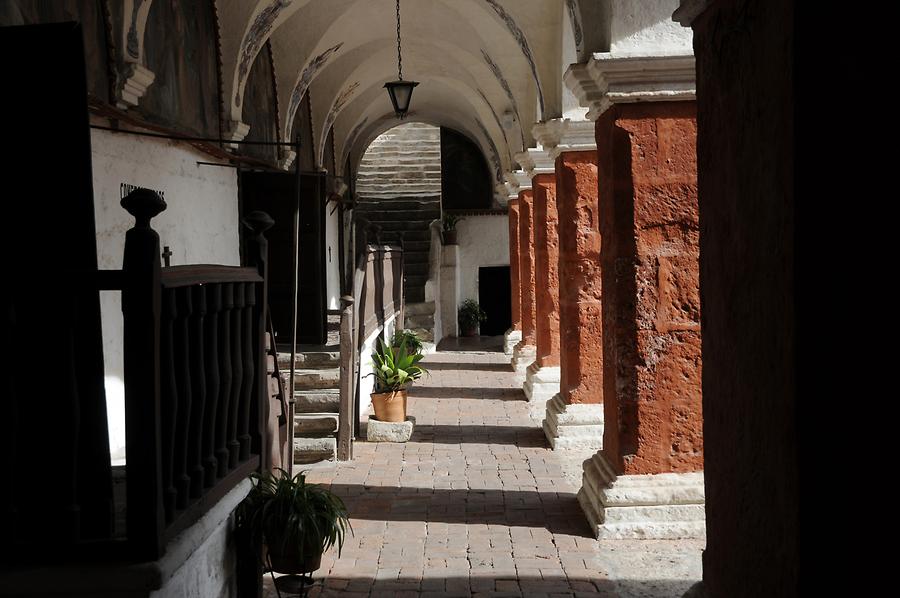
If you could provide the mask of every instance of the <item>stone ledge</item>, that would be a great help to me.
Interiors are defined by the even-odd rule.
[[[521,374],[525,373],[527,369],[534,361],[536,357],[536,346],[523,344],[523,341],[519,341],[513,350],[513,356],[511,362],[512,367],[514,371]]]
[[[566,404],[558,393],[547,404],[545,417],[542,426],[549,443],[554,450],[565,449],[587,449],[600,450],[602,445],[604,426],[603,404]]]
[[[504,353],[508,355],[513,355],[513,350],[516,344],[521,341],[522,335],[521,330],[515,329],[509,329],[504,335]]]
[[[703,472],[650,474],[616,476],[612,467],[602,453],[598,453],[584,462],[583,484],[577,496],[580,505],[597,537],[614,539],[629,538],[664,539],[689,538],[705,538],[705,498]]]
[[[415,423],[415,418],[409,415],[404,422],[384,422],[377,419],[373,416],[369,416],[366,432],[367,441],[372,442],[390,442],[403,443],[408,442],[411,437]]]

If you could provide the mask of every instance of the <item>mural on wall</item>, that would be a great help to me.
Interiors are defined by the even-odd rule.
[[[289,139],[292,132],[290,126],[294,119],[295,114],[309,85],[313,79],[325,64],[342,46],[344,42],[340,42],[324,51],[310,61],[303,71],[292,91],[288,107],[286,122],[288,125],[285,132],[285,138]]]
[[[482,134],[490,145],[492,151],[491,160],[493,164],[495,172],[495,177],[498,184],[503,182],[501,161],[499,157],[499,153],[492,138],[481,121],[481,119],[474,119]]]
[[[526,146],[521,123],[522,123],[519,113],[518,105],[509,85],[499,66],[494,62],[486,50],[482,49],[481,51],[484,59],[495,76],[498,82],[506,94],[515,115],[516,119],[519,124],[519,128],[522,151],[524,151]]]
[[[320,146],[324,146],[326,137],[332,126],[337,116],[353,96],[359,86],[358,81],[351,84],[340,93],[329,111],[323,126],[323,136]],[[321,156],[323,152],[318,153]]]
[[[583,35],[579,10],[577,0],[566,0],[566,4],[572,24],[573,35],[576,46],[576,53],[580,56],[583,49]]]
[[[242,87],[251,67],[252,63],[262,46],[268,38],[276,19],[294,0],[276,0],[271,4],[263,9],[254,19],[241,44],[241,49],[239,53],[237,89],[234,100],[236,106],[241,106]]]
[[[140,58],[139,51],[140,44],[138,39],[137,26],[137,22],[140,8],[144,1],[145,0],[134,0],[132,11],[132,17],[127,36],[126,50],[128,54],[132,59],[137,60]]]
[[[217,37],[217,24],[212,1],[181,2],[157,1],[152,3],[147,21],[144,45],[144,62],[155,75],[155,80],[136,108],[147,120],[183,131],[210,137],[218,137],[220,133],[220,94],[217,47],[209,41]]]
[[[278,114],[274,82],[274,74],[270,44],[266,43],[255,59],[246,82],[245,99],[242,109],[242,121],[251,126],[245,139],[249,141],[257,141],[274,142],[278,141],[278,122],[273,116]],[[274,163],[277,162],[279,152],[276,146],[247,144],[241,146],[240,153]]]
[[[509,152],[509,156],[512,161],[513,157],[506,131],[502,124],[500,119],[489,100],[481,89],[477,87],[477,91],[488,106],[498,127],[502,133],[504,138],[504,141]]]
[[[514,20],[496,0],[484,0],[504,22],[510,32],[516,40],[522,52],[530,66],[537,90],[540,109],[542,117],[544,112],[544,102],[542,90],[538,76],[536,65],[530,48],[523,32],[517,25]]]

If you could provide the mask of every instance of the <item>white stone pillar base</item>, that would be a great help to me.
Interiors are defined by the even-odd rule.
[[[704,478],[703,472],[632,475],[616,476],[612,467],[602,453],[598,453],[584,462],[583,484],[576,497],[598,539],[651,539],[706,538]]]
[[[511,355],[513,354],[513,350],[516,344],[521,341],[522,335],[521,330],[510,328],[504,335],[504,354]]]
[[[514,348],[511,363],[513,370],[518,373],[524,374],[529,366],[533,363],[536,357],[536,345],[526,345],[521,341],[519,341]]]
[[[566,404],[557,393],[546,405],[545,418],[542,425],[549,443],[554,450],[563,449],[595,450],[599,451],[602,447],[604,424],[604,417],[603,404],[598,403],[590,404]]]
[[[559,393],[560,385],[560,366],[550,366],[540,367],[535,361],[526,370],[526,378],[523,385],[523,391],[530,404],[531,415],[535,418],[542,418],[546,411],[547,402],[555,395]]]

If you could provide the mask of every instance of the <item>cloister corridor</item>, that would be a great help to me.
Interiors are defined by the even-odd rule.
[[[701,577],[702,540],[595,540],[576,500],[581,474],[581,458],[550,451],[539,421],[531,419],[519,379],[509,368],[509,357],[500,351],[439,351],[423,361],[431,372],[411,389],[408,412],[417,419],[412,441],[404,444],[356,442],[354,461],[318,464],[308,469],[308,481],[328,485],[347,502],[354,534],[348,538],[339,559],[333,549],[325,555],[309,596],[555,596],[664,597],[680,596]],[[264,581],[267,598],[277,596],[268,574]]]

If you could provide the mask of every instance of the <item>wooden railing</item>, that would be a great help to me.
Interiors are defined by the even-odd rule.
[[[166,207],[155,193],[138,189],[123,200],[123,205],[136,219],[135,227],[126,234],[123,290],[127,475],[127,538],[145,558],[156,558],[164,552],[166,542],[198,519],[203,513],[252,471],[267,468],[266,426],[268,411],[265,338],[266,324],[266,269],[267,245],[263,234],[273,223],[265,213],[252,213],[244,223],[254,232],[248,253],[252,267],[186,266],[162,269],[159,263],[159,239],[149,221]]]
[[[340,414],[338,432],[338,460],[352,460],[352,440],[359,432],[360,405],[359,394],[360,352],[366,339],[392,316],[396,315],[398,324],[402,325],[403,309],[403,251],[399,247],[367,244],[368,238],[377,235],[377,230],[370,232],[361,227],[357,232],[357,261],[353,279],[353,295],[342,297],[341,328],[341,359]]]

